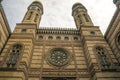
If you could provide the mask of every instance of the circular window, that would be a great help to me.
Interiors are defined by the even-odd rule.
[[[66,50],[65,50],[61,48],[54,48],[56,49],[52,49],[49,54],[48,59],[48,61],[52,64],[56,66],[62,66],[68,63],[69,57],[69,56]]]

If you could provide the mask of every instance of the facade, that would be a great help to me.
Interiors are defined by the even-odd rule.
[[[110,34],[109,27],[104,39],[104,37],[99,28],[99,26],[94,26],[86,8],[80,3],[75,3],[72,8],[72,15],[76,24],[76,29],[72,29],[52,28],[39,28],[39,25],[42,18],[43,12],[43,7],[42,3],[38,1],[33,1],[35,2],[31,3],[21,23],[17,24],[14,30],[8,40],[0,56],[0,80],[120,80],[120,74],[119,63],[118,59],[115,55],[114,50],[111,46],[111,45],[106,38],[107,34]],[[118,37],[116,41],[118,41],[118,47],[119,49],[119,44],[120,38],[118,34]],[[119,28],[117,32],[119,32],[120,30]],[[120,16],[118,15],[116,14],[116,16]],[[116,20],[118,19],[114,19],[112,20]]]
[[[105,38],[110,46],[110,47],[112,50],[116,58],[120,65],[120,21],[119,23],[120,16],[119,18],[120,14],[120,10],[119,12],[120,8],[120,0],[113,0],[115,5],[116,5],[117,8],[113,17],[113,18],[110,23],[105,35]],[[118,64],[117,62],[116,64]]]
[[[11,31],[8,24],[4,11],[1,4],[1,0],[0,1],[0,55],[2,51],[10,35]]]

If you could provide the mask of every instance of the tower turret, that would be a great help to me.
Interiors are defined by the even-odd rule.
[[[32,2],[32,4],[28,7],[28,11],[26,13],[26,15],[25,15],[23,20],[22,23],[30,23],[28,24],[32,23],[37,24],[37,27],[39,27],[40,22],[42,14],[43,14],[43,6],[41,2],[39,1],[36,1]]]
[[[116,5],[118,8],[120,4],[120,0],[113,0],[113,3],[116,4]]]
[[[76,26],[79,30],[80,26],[93,26],[92,20],[90,18],[87,12],[87,9],[80,3],[75,3],[72,8],[72,15],[74,18],[75,24],[76,22]]]

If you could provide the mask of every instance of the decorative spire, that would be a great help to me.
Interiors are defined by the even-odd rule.
[[[74,20],[76,24],[77,29],[78,29],[82,26],[93,26],[92,20],[90,18],[87,12],[87,9],[80,3],[75,3],[72,8],[72,15],[74,18]]]
[[[113,3],[116,4],[116,5],[119,9],[120,1],[120,0],[113,0]]]
[[[40,24],[41,17],[43,13],[43,6],[41,2],[37,0],[36,0],[31,3],[33,4],[30,4],[29,8],[28,6],[28,11],[27,11],[25,16],[22,22],[23,23],[30,23],[37,24],[37,27],[39,27],[39,22]]]

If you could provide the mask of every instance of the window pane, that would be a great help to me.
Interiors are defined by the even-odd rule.
[[[66,40],[69,40],[69,38],[67,37],[63,38]]]
[[[59,36],[57,36],[56,39],[59,40],[62,38]]]
[[[49,36],[48,39],[51,40],[54,38],[51,36]]]
[[[26,32],[28,30],[26,29],[22,29],[21,32]]]

